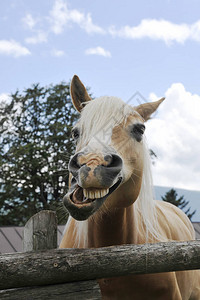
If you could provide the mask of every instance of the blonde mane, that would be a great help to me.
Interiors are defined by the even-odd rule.
[[[100,97],[88,103],[83,110],[78,124],[82,130],[81,139],[80,144],[86,144],[89,139],[97,134],[99,130],[108,126],[113,127],[121,123],[131,114],[137,113],[134,108],[128,105],[118,98],[110,97]],[[149,237],[155,241],[162,241],[167,240],[159,234],[158,224],[154,198],[153,195],[153,188],[150,157],[148,148],[144,136],[143,143],[143,175],[141,189],[138,197],[133,206],[135,222],[136,226],[142,235],[146,237],[146,243]],[[75,243],[73,247],[80,247],[80,245],[84,248],[88,246],[88,220],[83,221],[75,221],[76,226],[74,228]],[[67,229],[73,219],[70,216],[65,228]]]
[[[135,217],[136,227],[139,228],[139,223],[142,225],[141,234],[146,237],[146,243],[150,237],[152,241],[166,241],[166,237],[162,236],[159,232],[158,220],[157,218],[156,203],[154,199],[153,183],[152,176],[151,163],[149,151],[146,141],[144,136],[143,143],[144,150],[143,153],[143,172],[142,183],[139,195],[136,201],[133,205],[134,209],[136,213]]]
[[[112,97],[100,97],[93,100],[88,103],[81,112],[81,116],[78,123],[81,129],[81,139],[80,144],[87,144],[87,143],[91,137],[95,137],[102,129],[105,132],[111,128],[123,122],[129,115],[134,113],[134,108],[127,104],[123,102],[120,98]]]

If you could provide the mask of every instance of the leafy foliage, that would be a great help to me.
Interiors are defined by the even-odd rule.
[[[177,199],[178,195],[175,189],[172,189],[167,192],[166,193],[164,197],[161,197],[163,201],[169,202],[170,203],[178,207],[183,210],[189,203],[189,201],[186,201],[184,198],[184,196],[180,196],[182,197],[178,198]],[[193,215],[195,214],[196,210],[192,212],[190,212],[190,208],[191,210],[190,206],[186,211],[184,211],[185,213],[189,218],[191,220]]]
[[[46,87],[40,87],[38,83],[26,90],[21,95],[18,91],[12,95],[9,103],[2,104],[0,108],[0,208],[0,225],[23,225],[34,214],[42,209],[55,209],[60,201],[68,183],[68,177],[67,166],[70,155],[74,150],[74,146],[71,140],[71,128],[78,116],[71,103],[70,97],[69,84],[63,83]]]

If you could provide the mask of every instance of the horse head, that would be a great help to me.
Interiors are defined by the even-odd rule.
[[[133,107],[125,103],[120,99],[112,97],[104,97],[92,100],[88,94],[86,89],[76,74],[71,81],[71,94],[73,105],[80,114],[80,119],[74,127],[72,131],[72,135],[76,143],[76,153],[71,158],[69,163],[70,181],[70,187],[68,192],[64,199],[64,204],[73,218],[80,220],[85,220],[98,211],[106,210],[129,206],[134,203],[138,197],[140,190],[142,181],[144,153],[144,145],[143,137],[145,129],[144,123],[146,122],[164,99],[163,98],[155,102],[141,104],[137,107]]]

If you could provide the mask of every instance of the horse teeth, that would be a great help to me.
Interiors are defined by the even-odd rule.
[[[85,189],[83,189],[83,193],[85,198],[87,198],[87,190]]]
[[[89,191],[85,189],[83,189],[83,193],[85,197],[85,198],[89,198]]]
[[[83,193],[85,198],[92,199],[96,199],[101,198],[108,194],[109,193],[109,189],[101,189],[93,191],[92,189],[92,191],[87,189],[83,189]]]
[[[103,189],[105,190],[101,190],[101,197],[103,197],[109,193],[109,189]]]
[[[95,199],[96,198],[95,193],[94,191],[89,191],[89,199]]]
[[[95,193],[95,198],[101,198],[101,193],[98,189]]]

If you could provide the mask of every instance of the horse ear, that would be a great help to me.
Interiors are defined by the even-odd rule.
[[[135,110],[142,116],[142,118],[146,121],[151,118],[150,117],[152,114],[153,113],[155,112],[159,105],[163,102],[165,98],[164,97],[159,100],[154,102],[145,103],[140,105],[136,107],[135,106]]]
[[[72,102],[75,108],[78,112],[81,112],[82,108],[87,104],[85,103],[91,100],[91,99],[87,92],[86,88],[85,87],[77,75],[74,75],[71,84],[71,94]]]

